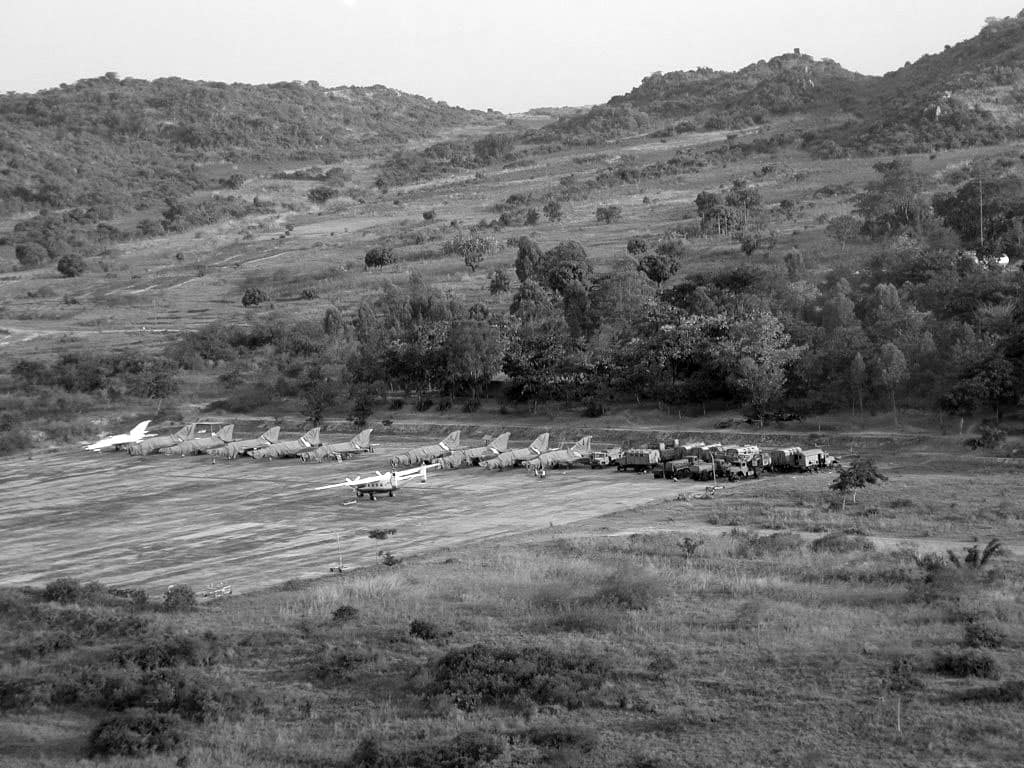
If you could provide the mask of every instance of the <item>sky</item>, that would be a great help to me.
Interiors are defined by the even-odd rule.
[[[595,104],[630,90],[647,74],[702,67],[730,70],[798,48],[816,58],[832,58],[850,70],[879,75],[976,34],[989,17],[1015,16],[1024,9],[1024,0],[865,0],[837,2],[813,0],[699,2],[660,0],[296,0],[55,0],[7,2],[0,23],[0,91],[34,91],[109,72],[144,79],[168,76],[210,81],[256,83],[315,80],[324,86],[381,84],[463,107],[516,112],[535,107]]]

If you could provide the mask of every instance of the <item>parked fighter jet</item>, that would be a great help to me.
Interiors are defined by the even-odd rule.
[[[582,438],[569,448],[545,452],[530,460],[524,462],[524,466],[536,470],[542,470],[557,467],[567,467],[580,462],[589,460],[593,453],[591,446],[591,435]]]
[[[459,448],[460,431],[454,431],[438,443],[434,445],[415,448],[403,454],[391,457],[390,462],[392,467],[409,466],[431,461],[448,455]]]
[[[169,455],[187,456],[201,454],[226,444],[232,440],[233,432],[233,425],[227,425],[215,434],[201,437],[196,437],[168,447],[162,448],[158,452]]]
[[[162,448],[169,447],[193,438],[195,436],[196,424],[192,423],[183,427],[173,434],[150,437],[128,445],[127,449],[130,454],[142,456],[155,453]]]
[[[447,469],[457,468],[463,466],[476,466],[483,460],[493,458],[507,450],[510,433],[506,432],[482,446],[478,447],[455,450],[448,456],[441,459],[441,465]]]
[[[421,482],[426,482],[427,470],[440,466],[434,463],[403,470],[395,470],[385,473],[377,472],[373,475],[365,477],[348,478],[343,482],[318,487],[313,490],[323,490],[341,487],[347,487],[353,489],[358,499],[367,494],[371,501],[376,501],[376,495],[386,492],[390,497],[404,483],[418,476]]]
[[[491,459],[481,461],[480,466],[488,470],[509,468],[536,457],[548,449],[549,433],[541,433],[528,447],[505,451]]]
[[[346,442],[323,444],[307,452],[300,454],[299,458],[303,461],[315,461],[319,463],[328,458],[334,458],[341,461],[356,453],[372,452],[373,448],[370,439],[373,429],[367,429]]]
[[[84,446],[85,450],[98,452],[106,448],[113,448],[116,450],[126,445],[137,443],[146,438],[152,437],[155,435],[146,431],[151,421],[147,420],[139,423],[127,433],[108,436],[101,439],[94,443]]]
[[[208,454],[219,457],[225,457],[229,459],[234,459],[242,455],[246,455],[256,449],[276,443],[280,432],[280,427],[274,426],[256,438],[245,440],[234,441],[207,451]]]
[[[274,459],[296,457],[320,445],[320,427],[315,427],[301,436],[296,440],[280,442],[253,449],[249,454],[255,459]]]

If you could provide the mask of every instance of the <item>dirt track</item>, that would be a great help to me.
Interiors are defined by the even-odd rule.
[[[60,576],[99,580],[109,584],[141,586],[154,593],[173,583],[187,583],[198,589],[221,581],[233,584],[235,591],[250,590],[293,578],[325,575],[338,558],[336,535],[340,535],[345,566],[372,564],[382,548],[402,556],[488,537],[568,523],[679,495],[680,486],[624,472],[581,470],[551,473],[541,481],[524,471],[488,472],[475,468],[431,472],[429,482],[405,485],[393,497],[347,504],[352,494],[344,490],[312,491],[314,487],[386,467],[387,455],[425,440],[383,443],[375,453],[342,463],[304,464],[296,460],[257,462],[246,460],[212,462],[209,457],[132,457],[122,453],[90,454],[78,451],[9,459],[0,465],[0,584],[41,584]],[[396,528],[397,534],[384,542],[368,538],[368,529]]]

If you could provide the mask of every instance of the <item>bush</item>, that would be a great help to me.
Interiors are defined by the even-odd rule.
[[[381,270],[388,265],[394,263],[395,259],[392,249],[384,246],[378,246],[367,251],[364,257],[364,264],[366,269],[375,268]]]
[[[421,745],[405,749],[385,752],[375,736],[363,738],[345,764],[346,768],[474,768],[494,761],[504,754],[504,741],[497,736],[478,732],[461,733],[450,740]]]
[[[812,542],[810,546],[812,551],[816,553],[828,553],[837,554],[861,551],[871,551],[875,549],[874,542],[862,535],[839,532],[832,532]]]
[[[79,276],[84,272],[86,267],[84,259],[80,255],[74,254],[69,254],[61,257],[57,264],[57,271],[64,277],[70,278]]]
[[[353,620],[358,617],[359,611],[356,607],[349,605],[341,605],[332,612],[332,620],[339,622],[345,622]]]
[[[1008,680],[997,686],[976,689],[963,693],[962,700],[977,703],[989,703],[1020,704],[1024,703],[1024,680]]]
[[[244,291],[241,302],[244,307],[250,307],[257,306],[269,300],[268,294],[261,289],[256,287],[250,287]]]
[[[149,670],[182,665],[193,666],[209,666],[219,661],[224,653],[215,635],[208,633],[198,636],[168,633],[151,639],[138,645],[120,648],[115,653],[115,660],[122,665],[132,664],[144,670]]]
[[[172,751],[184,741],[185,735],[182,721],[178,716],[166,713],[158,713],[147,710],[136,710],[115,715],[100,722],[92,732],[89,738],[89,756],[137,756],[155,752],[165,752]]]
[[[522,734],[529,742],[537,746],[552,750],[560,750],[571,749],[585,753],[591,752],[598,745],[598,738],[596,732],[592,729],[573,726],[543,726],[529,729]]]
[[[582,412],[583,416],[591,418],[596,418],[604,415],[606,411],[605,405],[597,399],[591,398],[586,401]]]
[[[999,679],[999,672],[995,660],[990,654],[975,650],[959,652],[938,654],[933,661],[932,672],[953,677],[978,677],[990,679]]]
[[[401,410],[405,404],[403,398],[394,398],[389,401],[388,408],[393,411]]]
[[[415,404],[415,409],[421,412],[429,410],[434,404],[433,400],[429,398],[420,398]]]
[[[1001,647],[1006,639],[1006,634],[997,627],[980,620],[974,620],[967,623],[964,628],[964,634],[963,645],[972,648],[983,648],[996,649]]]
[[[43,590],[43,598],[48,601],[64,604],[77,603],[82,591],[82,586],[77,580],[65,577],[61,577],[47,584]]]
[[[368,533],[369,538],[379,540],[383,540],[396,533],[398,529],[392,528],[386,529],[371,529]]]
[[[425,640],[436,640],[439,636],[438,628],[431,622],[425,620],[415,619],[410,624],[409,634],[414,637]]]
[[[192,588],[187,585],[172,585],[167,591],[164,597],[163,606],[163,610],[170,612],[186,612],[195,610],[197,606],[197,598]]]
[[[621,207],[613,205],[608,206],[599,206],[595,212],[596,218],[599,223],[609,224],[621,219],[622,213]]]
[[[432,671],[431,693],[449,695],[459,708],[470,711],[481,703],[506,705],[528,699],[538,704],[557,704],[571,708],[583,706],[585,694],[598,690],[611,670],[603,661],[582,651],[571,653],[559,653],[539,647],[512,648],[498,648],[478,644],[447,653],[436,662]]]
[[[735,534],[738,539],[734,552],[737,557],[746,558],[754,558],[773,557],[785,553],[799,550],[803,544],[803,540],[798,534],[790,532],[781,532],[765,536],[760,536],[755,533],[744,533]]]
[[[464,403],[461,410],[466,413],[473,413],[479,410],[482,404],[480,398],[471,398]]]
[[[605,579],[595,598],[600,602],[632,610],[647,609],[666,594],[667,589],[663,580],[657,573],[629,565],[621,566],[614,574]]]

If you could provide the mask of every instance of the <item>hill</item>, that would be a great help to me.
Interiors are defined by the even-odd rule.
[[[991,19],[977,35],[937,54],[929,54],[883,77],[865,76],[846,69],[828,58],[816,59],[797,50],[731,72],[702,69],[651,74],[632,90],[581,114],[565,116],[533,135],[533,141],[584,145],[648,130],[661,135],[703,130],[731,130],[763,124],[773,118],[789,115],[808,118],[805,145],[821,156],[910,152],[994,143],[1021,136],[1024,115],[1024,12],[1015,18]]]
[[[110,74],[35,93],[0,95],[0,211],[103,204],[121,207],[138,202],[137,194],[172,197],[198,187],[194,166],[212,162],[273,161],[337,162],[343,157],[377,152],[487,118],[485,113],[466,110],[380,86],[325,88],[314,82],[287,82],[264,85],[231,84],[164,78],[151,81],[118,77]]]

